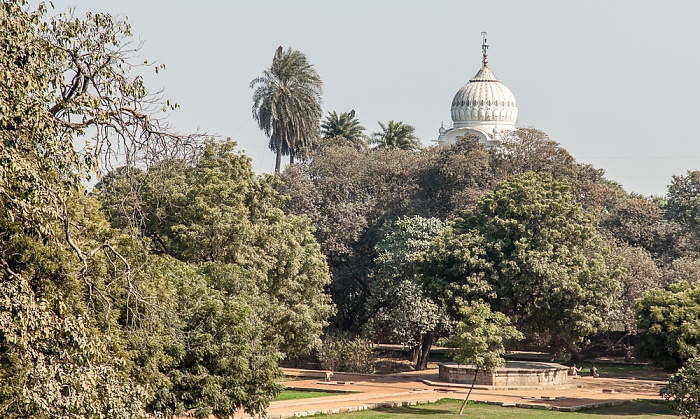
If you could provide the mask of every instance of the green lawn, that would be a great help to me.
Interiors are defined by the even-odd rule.
[[[285,388],[273,401],[280,401],[297,399],[321,397],[337,395],[340,393],[350,393],[352,392],[340,391],[330,391],[310,390],[289,388]]]
[[[638,401],[616,406],[585,410],[578,412],[563,412],[518,408],[506,408],[498,406],[479,404],[471,404],[466,407],[463,417],[457,415],[461,405],[460,401],[445,399],[434,403],[415,406],[395,408],[385,408],[332,415],[328,418],[347,419],[402,419],[421,418],[428,415],[432,419],[455,419],[459,418],[472,419],[508,419],[516,417],[520,419],[610,419],[623,417],[631,419],[650,419],[679,418],[675,413],[664,404],[645,401]]]

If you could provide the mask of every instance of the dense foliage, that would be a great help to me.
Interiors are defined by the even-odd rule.
[[[673,178],[666,197],[650,198],[628,193],[595,168],[580,163],[541,131],[525,127],[509,133],[489,150],[468,136],[452,146],[420,148],[412,126],[399,121],[381,125],[368,147],[355,113],[330,113],[321,127],[321,79],[300,51],[279,49],[263,76],[254,80],[254,115],[278,156],[304,154],[304,159],[277,176],[255,176],[249,158],[235,151],[235,143],[171,133],[157,115],[178,106],[149,93],[141,78],[130,73],[135,51],[127,22],[102,13],[48,15],[44,4],[34,10],[23,0],[0,4],[0,383],[0,416],[11,418],[95,417],[126,418],[181,415],[228,417],[241,410],[260,416],[278,390],[279,361],[318,353],[327,367],[371,371],[372,343],[359,335],[406,345],[418,370],[426,367],[431,344],[441,336],[456,349],[456,359],[488,370],[500,364],[505,345],[523,334],[531,344],[544,344],[553,352],[565,347],[576,357],[588,337],[614,327],[639,336],[635,353],[672,371],[692,359],[668,385],[668,394],[680,394],[695,373],[700,334],[700,243],[700,174],[696,170]],[[83,185],[97,172],[101,180],[90,195]],[[75,149],[77,138],[91,134],[86,148]]]
[[[661,388],[660,393],[683,418],[695,419],[700,418],[700,359],[693,357],[686,362],[669,380],[668,384]]]
[[[508,314],[516,325],[548,339],[551,347],[562,346],[573,349],[574,344],[604,326],[605,315],[612,309],[617,284],[614,279],[615,271],[607,267],[604,258],[598,251],[599,243],[592,220],[570,194],[568,185],[553,180],[550,176],[526,173],[501,184],[492,192],[480,199],[473,211],[468,211],[454,221],[441,240],[437,241],[429,252],[423,268],[426,284],[436,298],[453,307],[456,299],[484,298],[497,311]]]
[[[197,135],[174,135],[155,116],[170,105],[149,94],[140,77],[131,75],[133,49],[128,23],[105,14],[47,16],[44,4],[34,10],[23,1],[0,4],[0,265],[0,416],[11,418],[97,417],[122,418],[170,417],[187,413],[200,417],[230,417],[238,410],[260,415],[280,388],[278,361],[285,355],[307,351],[319,344],[319,334],[332,309],[325,294],[328,270],[306,218],[285,215],[269,178],[256,180],[247,158],[234,154],[230,143],[203,145]],[[126,165],[107,174],[91,197],[82,185],[96,171],[107,171],[115,161]],[[75,138],[91,133],[90,148],[74,149]]]
[[[279,207],[282,199],[271,186],[275,181],[272,177],[255,178],[249,158],[234,152],[235,143],[229,142],[217,144],[208,141],[192,163],[181,160],[165,160],[136,178],[125,177],[123,171],[110,172],[95,190],[114,226],[126,226],[138,201],[141,217],[139,225],[142,234],[152,239],[153,251],[171,256],[184,262],[207,266],[217,282],[214,286],[230,293],[241,293],[235,282],[244,280],[251,284],[253,295],[261,295],[255,310],[267,326],[268,340],[276,342],[280,350],[289,355],[303,355],[318,345],[320,332],[332,310],[324,288],[329,282],[328,268],[306,218],[293,215],[285,215]]]
[[[353,337],[345,333],[332,333],[326,335],[318,352],[318,356],[321,368],[331,371],[340,371],[367,374],[374,373],[374,345],[371,340],[357,336]]]
[[[291,198],[284,204],[287,213],[308,215],[332,273],[331,296],[338,309],[332,327],[351,332],[374,331],[377,338],[404,341],[400,329],[378,328],[377,318],[383,319],[383,326],[391,325],[387,307],[377,303],[373,290],[383,290],[392,268],[409,266],[393,260],[387,266],[380,257],[380,242],[395,230],[395,223],[403,217],[435,217],[443,222],[460,218],[457,233],[475,249],[493,249],[476,258],[486,265],[474,268],[472,280],[483,274],[490,277],[470,285],[479,297],[495,287],[502,293],[511,285],[520,290],[504,296],[506,303],[497,302],[492,291],[493,310],[506,312],[532,343],[549,347],[553,352],[564,347],[576,355],[586,346],[586,337],[612,327],[635,335],[634,303],[646,289],[662,288],[679,279],[697,280],[697,261],[690,226],[671,216],[664,199],[628,194],[620,186],[605,179],[601,170],[576,162],[569,153],[539,130],[525,128],[514,131],[489,150],[472,138],[463,138],[451,146],[424,148],[417,152],[378,148],[363,150],[333,141],[319,146],[302,165],[287,167],[278,190]],[[466,273],[454,269],[418,288],[404,281],[396,295],[416,296],[427,293],[440,308],[454,308],[454,284],[466,279]],[[629,340],[621,339],[609,344],[622,350]],[[536,298],[526,295],[532,286],[539,290]],[[503,256],[508,261],[500,265],[488,265]],[[537,176],[519,190],[517,184]],[[548,315],[549,310],[560,310],[557,318]],[[499,197],[492,195],[488,204],[484,199],[498,189]],[[518,270],[506,269],[509,263]],[[557,284],[564,285],[559,294]]]
[[[700,288],[698,284],[679,283],[671,285],[668,290],[654,290],[646,293],[642,298],[637,301],[636,312],[637,326],[639,330],[638,343],[635,348],[637,356],[669,371],[673,371],[681,367],[687,359],[697,356],[700,350]]]
[[[174,153],[179,150],[174,141],[185,146],[191,138],[171,136],[160,132],[158,122],[147,114],[154,99],[146,93],[140,78],[128,75],[129,25],[104,14],[90,13],[83,20],[66,14],[48,18],[44,5],[32,11],[25,2],[4,2],[0,7],[0,81],[0,264],[1,268],[0,305],[0,372],[3,384],[0,394],[0,411],[4,417],[144,417],[156,388],[165,385],[161,367],[167,367],[170,357],[160,349],[172,342],[171,330],[165,326],[171,294],[170,278],[147,264],[148,256],[129,237],[109,228],[93,200],[87,197],[81,185],[97,162],[110,159],[109,145],[129,144],[130,158],[139,157],[146,165],[168,145]],[[103,154],[74,150],[73,140],[88,128],[94,128],[93,145]],[[130,131],[119,131],[128,124]]]
[[[377,244],[378,257],[375,262],[377,266],[376,279],[372,282],[367,307],[371,317],[365,327],[365,331],[376,337],[388,337],[393,342],[402,344],[410,350],[415,369],[420,370],[427,368],[430,348],[435,339],[448,331],[451,322],[445,314],[445,310],[424,293],[421,285],[422,281],[417,271],[417,265],[424,251],[428,249],[432,240],[443,233],[446,224],[435,218],[425,218],[416,216],[401,218],[395,222],[392,229],[382,241]]]

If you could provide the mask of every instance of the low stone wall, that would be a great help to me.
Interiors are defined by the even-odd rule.
[[[508,361],[506,365],[492,372],[488,372],[481,370],[477,373],[475,384],[491,386],[537,386],[566,384],[569,368],[560,364],[550,363],[518,361]],[[458,383],[471,384],[476,370],[472,365],[459,365],[455,363],[440,363],[439,368],[439,378],[444,381],[452,383]]]

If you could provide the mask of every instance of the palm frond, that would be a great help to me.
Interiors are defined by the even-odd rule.
[[[298,154],[305,148],[311,147],[318,137],[320,131],[322,83],[321,78],[302,52],[290,48],[285,51],[278,49],[269,68],[264,71],[263,76],[255,78],[249,85],[253,90],[253,116],[259,127],[269,138],[268,147],[279,155],[291,155]],[[279,156],[275,170],[279,173]]]

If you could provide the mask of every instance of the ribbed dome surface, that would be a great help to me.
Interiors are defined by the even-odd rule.
[[[456,93],[451,105],[451,115],[455,127],[471,125],[475,122],[500,121],[512,124],[516,122],[518,113],[517,104],[514,96],[510,90],[498,80],[485,64],[474,77]]]

